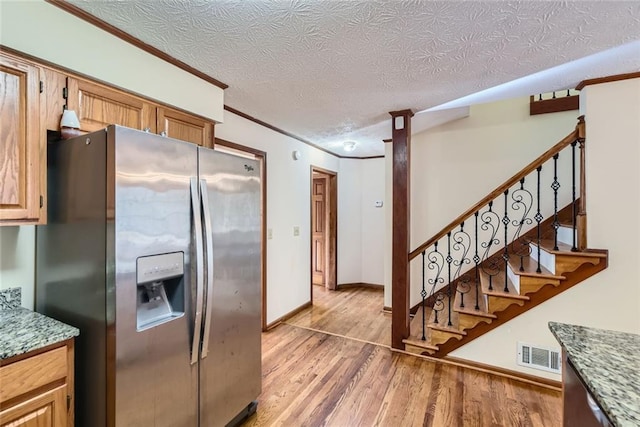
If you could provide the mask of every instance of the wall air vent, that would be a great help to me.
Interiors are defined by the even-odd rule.
[[[517,356],[517,364],[523,366],[560,374],[561,372],[561,368],[560,351],[557,349],[551,349],[524,343],[518,341],[517,346],[518,353]]]

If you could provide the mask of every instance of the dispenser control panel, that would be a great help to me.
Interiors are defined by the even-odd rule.
[[[163,254],[137,258],[137,284],[159,281],[184,275],[184,252],[174,252]]]

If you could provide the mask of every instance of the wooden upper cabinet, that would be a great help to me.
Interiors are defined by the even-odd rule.
[[[90,132],[98,130],[112,124],[120,125],[135,129],[143,130],[147,129],[154,133],[156,129],[155,106],[142,98],[99,84],[80,79],[69,77],[67,81],[68,95],[68,108],[77,112],[82,131]]]
[[[157,132],[165,136],[207,147],[213,147],[214,127],[213,122],[169,108],[163,107],[157,107]]]
[[[40,68],[0,51],[0,222],[5,223],[18,222],[22,223],[37,222],[39,218],[41,190],[40,186],[41,160],[41,150],[47,149],[40,126]]]

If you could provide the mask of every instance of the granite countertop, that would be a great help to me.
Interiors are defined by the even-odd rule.
[[[6,291],[0,291],[0,360],[2,360],[42,348],[46,346],[60,342],[79,335],[78,329],[36,312],[20,307],[20,293],[13,289]]]
[[[553,322],[549,322],[549,328],[566,352],[567,356],[591,393],[611,422],[616,426],[640,426],[640,335],[629,333],[605,330]]]

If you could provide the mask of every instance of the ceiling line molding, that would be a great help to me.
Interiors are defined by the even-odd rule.
[[[224,106],[224,110],[246,119],[259,125],[299,141],[316,149],[341,159],[354,159],[363,160],[380,158],[384,158],[384,155],[374,156],[365,156],[361,157],[351,156],[343,156],[332,152],[311,142],[284,130],[274,126],[250,115],[236,109],[225,104]]]
[[[222,89],[228,89],[228,85],[200,71],[154,47],[102,20],[86,12],[82,9],[64,0],[46,0],[44,1],[55,6],[105,31],[110,34],[123,40],[142,50],[167,62],[185,71]]]
[[[577,85],[575,89],[577,90],[581,90],[585,87],[589,85],[600,84],[609,82],[625,80],[629,79],[640,78],[640,72],[632,72],[634,73],[629,73],[613,75],[604,77],[597,78],[584,80]]]

